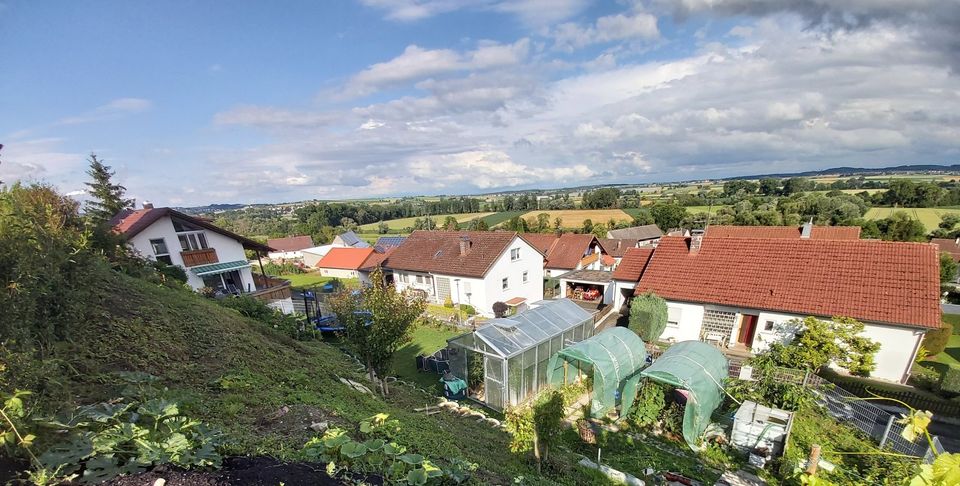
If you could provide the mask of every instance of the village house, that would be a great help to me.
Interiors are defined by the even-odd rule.
[[[527,240],[546,256],[544,267],[545,277],[554,278],[574,270],[586,269],[591,270],[611,270],[616,263],[613,258],[604,258],[605,254],[602,246],[597,238],[591,234],[564,233],[560,235],[528,233],[523,236]]]
[[[314,243],[311,237],[307,235],[300,235],[281,238],[267,239],[267,245],[275,250],[268,253],[268,257],[272,260],[290,260],[295,259],[300,261],[303,257],[302,250],[314,247]]]
[[[354,231],[348,231],[335,237],[330,244],[333,247],[337,247],[366,248],[370,247],[369,243],[360,238]]]
[[[319,271],[322,276],[341,278],[360,278],[359,269],[369,256],[374,253],[374,249],[369,246],[365,248],[335,247],[330,249],[325,255],[316,265]]]
[[[705,236],[699,231],[688,237],[663,237],[651,255],[633,250],[625,255],[619,276],[629,280],[639,273],[634,293],[652,292],[667,300],[668,324],[662,339],[673,341],[703,340],[734,351],[749,353],[762,352],[773,342],[788,342],[795,334],[794,320],[811,316],[827,319],[838,315],[854,318],[865,324],[864,335],[882,346],[875,356],[877,366],[872,377],[897,382],[905,382],[925,331],[940,328],[938,247],[930,244],[848,239],[715,237],[711,227]]]
[[[662,230],[655,224],[644,225],[626,228],[609,230],[607,234],[607,239],[622,239],[637,240],[638,246],[655,245],[663,234]]]
[[[169,208],[155,208],[150,204],[145,204],[142,210],[127,209],[114,216],[110,223],[115,231],[125,237],[128,245],[145,258],[181,267],[186,271],[188,285],[196,290],[208,288],[217,295],[246,294],[264,301],[276,308],[288,313],[293,311],[289,282],[265,276],[261,270],[261,274],[254,275],[244,250],[249,250],[261,255],[275,249],[218,227],[206,220],[185,214]]]
[[[619,264],[628,249],[640,247],[640,240],[627,238],[606,238],[604,239],[598,239],[598,241],[605,254],[606,254],[614,258],[615,264]],[[651,245],[643,245],[647,247]]]
[[[715,225],[708,226],[705,230],[705,234],[710,237],[739,238],[809,239],[852,240],[859,239],[861,230],[860,226],[815,226],[811,221],[801,226],[737,226]]]
[[[493,303],[503,302],[516,310],[522,310],[532,303],[543,299],[544,254],[517,232],[415,231],[381,263],[399,292],[409,290],[419,291],[431,302],[443,304],[448,299],[455,304],[468,304],[474,307],[480,315],[493,316]]]

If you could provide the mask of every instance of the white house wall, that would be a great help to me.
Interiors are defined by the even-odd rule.
[[[129,240],[130,244],[143,256],[155,261],[150,239],[163,239],[167,247],[172,263],[186,269],[188,280],[188,285],[195,289],[204,287],[202,279],[189,270],[184,264],[180,254],[182,249],[170,217],[163,217],[158,220]],[[235,240],[210,230],[203,230],[209,247],[215,249],[219,262],[242,261],[247,261],[242,244]],[[255,288],[252,274],[249,268],[240,269],[242,283],[245,290]]]
[[[510,244],[497,259],[485,276],[485,302],[482,308],[477,306],[477,311],[486,315],[493,315],[492,307],[494,303],[500,301],[504,302],[515,297],[521,297],[526,299],[526,305],[543,299],[544,256],[522,238],[515,237]],[[520,248],[520,259],[514,263],[510,259],[510,250]],[[509,288],[505,291],[500,287],[503,277],[508,277]],[[528,272],[528,279],[526,283],[522,283],[522,275],[524,271]]]
[[[807,315],[788,314],[729,307],[675,302],[667,301],[668,309],[679,309],[681,316],[679,326],[673,327],[668,325],[661,339],[673,338],[677,341],[688,340],[699,340],[705,308],[732,312],[736,313],[734,327],[729,338],[729,342],[736,342],[743,314],[758,315],[751,352],[758,353],[766,351],[773,342],[786,343],[793,339],[799,328],[794,321],[805,319]],[[871,377],[896,382],[903,382],[906,378],[924,333],[922,330],[869,323],[864,323],[864,336],[880,344],[880,349],[875,356],[876,369],[871,373]],[[772,330],[766,330],[768,322],[772,323]]]
[[[622,307],[626,300],[623,294],[623,290],[633,290],[636,286],[636,282],[614,280],[612,283],[614,293],[613,304],[617,310]]]
[[[319,271],[322,276],[339,278],[343,279],[350,278],[360,278],[357,270],[342,269],[326,268],[320,268]]]

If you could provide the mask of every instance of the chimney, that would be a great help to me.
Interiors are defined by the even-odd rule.
[[[813,218],[811,217],[809,221],[803,225],[801,234],[800,239],[810,239],[812,234],[813,224]]]
[[[690,234],[691,238],[689,251],[692,255],[698,253],[702,245],[702,241],[705,233],[703,230],[693,230]]]
[[[460,255],[462,256],[467,254],[471,246],[471,242],[468,235],[461,235],[459,243]]]
[[[142,203],[143,209],[153,209],[154,207],[154,206],[151,202],[147,201],[145,201]]]

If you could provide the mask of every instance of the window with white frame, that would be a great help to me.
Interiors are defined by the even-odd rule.
[[[165,263],[169,265],[173,263],[170,256],[169,251],[164,239],[160,238],[161,239],[153,239],[149,240],[151,246],[155,257],[157,261]]]
[[[416,283],[421,284],[425,283],[424,282],[424,276],[422,275],[417,275],[416,278]]]
[[[668,307],[667,327],[675,328],[679,328],[679,323],[681,319],[682,312],[680,308],[672,307]]]
[[[506,278],[502,278],[502,290],[507,290],[509,287],[508,278],[504,277]]]
[[[520,259],[520,249],[518,248],[513,248],[515,249],[511,249],[510,254],[511,261],[516,261]]]
[[[191,251],[205,249],[209,248],[203,231],[191,231],[193,232],[182,233],[178,233],[178,238],[183,251]]]
[[[771,320],[767,320],[764,325],[764,330],[767,331],[773,331],[775,327],[775,322]]]
[[[522,274],[522,283],[527,283],[528,281],[528,271],[524,271]]]

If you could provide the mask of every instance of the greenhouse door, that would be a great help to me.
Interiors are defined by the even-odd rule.
[[[505,391],[503,382],[504,376],[504,369],[503,371],[504,360],[488,356],[485,356],[484,362],[485,372],[485,380],[484,384],[485,396],[485,401],[489,407],[499,410],[503,410],[505,403]]]

